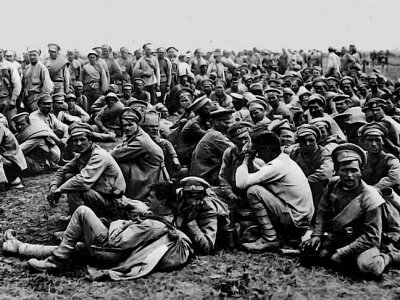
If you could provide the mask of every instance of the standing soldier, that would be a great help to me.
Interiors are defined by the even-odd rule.
[[[36,100],[40,94],[48,94],[53,91],[54,85],[50,77],[48,69],[39,61],[39,57],[41,53],[40,49],[35,48],[29,49],[29,56],[30,64],[26,67],[23,81],[24,89],[25,105],[29,113],[38,109],[37,101]]]
[[[48,45],[49,53],[50,57],[44,60],[44,64],[49,70],[50,77],[54,84],[54,93],[63,92],[66,94],[69,93],[70,79],[70,73],[68,68],[69,62],[65,57],[60,55],[59,52],[61,49],[59,45],[53,43]]]
[[[17,112],[16,101],[21,91],[21,80],[17,68],[13,64],[9,62],[4,59],[4,50],[0,49],[0,106],[5,106],[4,110],[4,114],[8,122],[11,126],[11,119]]]

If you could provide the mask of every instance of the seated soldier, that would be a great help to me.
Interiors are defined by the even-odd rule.
[[[88,122],[90,119],[90,117],[88,113],[81,107],[77,104],[77,99],[75,95],[71,93],[65,96],[65,101],[68,107],[67,110],[70,115],[73,116],[80,118],[80,121],[83,122]]]
[[[353,144],[347,143],[338,146],[332,154],[336,172],[339,176],[332,179],[329,183],[319,204],[316,215],[316,219],[311,239],[302,242],[301,249],[315,261],[316,258],[325,263],[332,263],[343,266],[348,270],[350,266],[356,266],[362,273],[376,276],[380,276],[388,265],[393,261],[398,261],[399,256],[393,247],[383,247],[387,244],[399,239],[400,231],[398,224],[400,218],[398,212],[381,197],[378,191],[362,181],[362,171],[367,159],[363,149]],[[386,238],[382,240],[383,228],[389,233]],[[387,222],[390,218],[391,223]]]
[[[58,93],[54,94],[53,93],[52,99],[53,97],[53,104],[52,109],[53,107],[53,113],[57,118],[59,121],[69,126],[70,125],[74,122],[79,122],[82,120],[78,117],[70,115],[67,111],[68,110],[68,106],[65,102],[65,94],[61,92]]]
[[[252,127],[252,124],[245,122],[235,122],[227,131],[227,136],[233,144],[225,150],[223,154],[221,167],[219,173],[220,191],[221,199],[225,201],[229,206],[230,211],[234,211],[249,207],[245,191],[237,188],[235,178],[235,174],[237,169],[242,163],[248,147],[246,147],[250,141],[249,129]]]
[[[133,87],[132,84],[128,83],[124,83],[122,86],[122,93],[123,93],[122,97],[120,101],[126,106],[129,106],[130,102],[134,100],[138,100],[133,97],[132,96],[132,91]]]
[[[290,153],[293,149],[295,146],[295,126],[289,123],[288,119],[278,120],[278,119],[273,121],[268,125],[268,129],[272,132],[274,132],[279,137],[281,145],[281,149],[283,153],[290,154]]]
[[[59,121],[55,115],[51,113],[53,100],[52,100],[51,96],[47,94],[43,94],[38,97],[37,102],[39,109],[31,113],[29,117],[31,123],[38,121],[46,124],[54,133],[59,139],[57,143],[62,152],[67,144],[68,136],[68,126]]]
[[[322,195],[323,191],[333,174],[333,164],[329,152],[323,147],[317,144],[320,138],[320,133],[317,127],[313,125],[304,124],[299,127],[297,131],[297,137],[299,142],[298,146],[294,148],[290,154],[290,156],[300,167],[306,176],[312,192],[314,204],[314,208],[318,206],[318,201]]]
[[[91,126],[85,123],[75,123],[70,126],[69,131],[74,149],[74,152],[79,153],[71,161],[57,171],[51,182],[48,200],[51,206],[57,204],[62,194],[67,193],[70,216],[81,205],[85,205],[89,207],[99,216],[109,216],[114,217],[123,212],[119,209],[122,197],[125,191],[126,185],[123,175],[117,163],[109,153],[97,145],[94,144],[92,140],[93,130]]]
[[[321,135],[317,145],[319,145],[323,147],[331,154],[334,149],[340,144],[346,142],[341,139],[335,134],[332,134],[331,130],[331,126],[330,122],[326,119],[322,117],[323,118],[315,118],[311,120],[309,124],[312,125],[316,126],[319,130]]]
[[[106,95],[105,100],[106,104],[95,117],[94,121],[97,126],[98,131],[103,133],[114,132],[118,136],[122,136],[120,120],[120,116],[124,106],[119,100],[116,94],[111,92]]]
[[[232,98],[232,103],[235,110],[235,111],[233,115],[235,121],[244,121],[250,123],[252,122],[248,108],[246,106],[247,101],[243,95],[239,93],[232,92],[230,95]]]
[[[219,186],[219,180],[218,176],[221,167],[223,154],[226,149],[233,145],[225,135],[227,130],[233,123],[233,117],[232,115],[234,111],[223,108],[219,108],[211,113],[212,123],[212,127],[203,137],[199,142],[193,152],[191,164],[189,172],[191,175],[201,177],[214,186]]]
[[[22,188],[21,179],[18,177],[21,176],[22,171],[26,169],[27,167],[26,161],[23,153],[15,137],[7,127],[0,123],[0,193],[11,187]]]
[[[268,115],[269,119],[273,119],[277,118],[274,116],[282,116],[283,119],[288,119],[289,123],[293,123],[293,116],[291,112],[287,107],[283,101],[281,101],[282,93],[279,89],[270,88],[266,90],[267,100],[272,109],[271,110]]]
[[[261,237],[253,243],[243,243],[242,246],[250,252],[263,252],[271,250],[276,250],[280,245],[281,240],[294,238],[299,239],[309,225],[313,216],[314,210],[311,191],[306,177],[298,165],[285,154],[281,153],[280,142],[276,134],[266,131],[262,132],[252,136],[252,155],[246,155],[243,162],[236,172],[236,184],[239,189],[247,189],[247,197],[251,208],[257,220],[261,233]],[[255,155],[263,161],[264,165],[259,166],[255,164],[253,158]]]
[[[121,122],[122,128],[126,137],[122,144],[111,150],[111,154],[118,164],[127,183],[126,196],[133,199],[142,200],[147,198],[149,191],[149,186],[164,179],[163,169],[164,163],[164,157],[162,149],[152,140],[150,136],[139,127],[142,117],[139,111],[127,107],[123,109],[121,116]]]
[[[88,101],[86,96],[82,94],[83,90],[83,84],[81,81],[77,81],[73,83],[74,93],[74,94],[76,97],[76,104],[80,107],[86,112],[88,113],[90,108],[89,106],[88,108]]]
[[[101,96],[96,99],[96,100],[89,109],[89,111],[92,115],[93,120],[96,116],[105,105],[107,104],[105,100],[106,95],[101,95]],[[119,94],[119,90],[118,86],[114,84],[110,84],[108,89],[107,94],[111,92],[117,95]]]
[[[163,151],[164,157],[165,167],[168,172],[164,175],[167,179],[174,176],[176,172],[180,170],[181,166],[178,157],[174,148],[172,144],[167,140],[160,137],[159,128],[160,118],[157,112],[153,110],[150,110],[145,113],[142,121],[140,126]]]
[[[197,99],[188,107],[196,116],[189,119],[183,127],[181,131],[180,136],[175,144],[173,143],[178,155],[179,159],[183,165],[189,166],[191,161],[191,156],[198,143],[206,133],[210,126],[210,116],[212,105],[211,100],[204,96]]]
[[[268,108],[268,103],[264,101],[259,99],[255,99],[250,101],[246,104],[250,113],[250,116],[254,125],[256,126],[264,124],[269,124],[272,122],[271,121],[266,115]]]
[[[25,112],[15,115],[12,119],[15,125],[17,132],[15,136],[25,157],[27,164],[27,170],[23,173],[34,174],[41,173],[54,167],[58,168],[57,164],[60,160],[61,154],[60,149],[56,144],[61,142],[58,137],[46,126],[41,122],[38,121],[30,122],[28,113]]]
[[[365,125],[359,129],[360,139],[360,143],[365,150],[367,150],[367,161],[364,168],[362,179],[369,185],[371,185],[381,191],[386,188],[391,188],[397,192],[399,191],[400,177],[400,163],[398,158],[391,154],[387,153],[383,150],[384,144],[384,140],[387,136],[388,133],[386,127],[379,123],[373,122]]]
[[[150,93],[145,90],[144,91],[145,84],[144,80],[140,78],[135,78],[133,81],[133,88],[132,97],[136,99],[144,101],[150,103],[151,101],[151,97]]]
[[[81,206],[75,211],[70,221],[59,246],[48,246],[23,243],[15,238],[15,232],[9,231],[5,233],[6,240],[3,244],[3,251],[9,253],[27,257],[35,257],[28,261],[29,266],[38,271],[66,269],[71,262],[72,254],[77,254],[80,261],[86,260],[90,264],[102,269],[97,271],[99,276],[107,276],[114,280],[132,279],[141,277],[149,273],[156,268],[160,270],[169,269],[185,264],[193,252],[191,241],[185,234],[172,225],[173,217],[171,213],[171,208],[176,202],[176,189],[170,184],[158,183],[151,186],[150,209],[144,204],[137,201],[135,211],[141,217],[131,221],[119,220],[111,222],[108,229],[89,207]],[[211,206],[202,205],[211,210]],[[206,204],[212,200],[206,200]]]
[[[213,252],[216,246],[217,236],[221,236],[228,229],[229,221],[229,213],[227,205],[218,198],[215,193],[209,189],[210,185],[203,179],[196,177],[186,177],[180,181],[182,188],[178,192],[178,197],[176,205],[173,210],[177,227],[181,229],[190,239],[196,252],[202,254],[209,254]]]

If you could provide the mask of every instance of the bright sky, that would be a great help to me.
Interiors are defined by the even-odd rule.
[[[283,48],[300,49],[325,49],[330,45],[340,48],[343,45],[355,44],[358,48],[363,50],[400,48],[400,40],[395,33],[400,26],[399,10],[400,1],[395,0],[224,0],[98,0],[13,0],[3,4],[1,48],[17,50],[20,54],[28,45],[37,46],[47,52],[46,45],[51,42],[59,43],[64,53],[67,49],[78,48],[84,54],[94,46],[108,43],[115,49],[125,46],[132,50],[139,47],[145,42],[151,42],[157,47],[174,45],[181,50],[192,50],[200,46],[206,50],[218,48],[235,50],[255,47],[276,50]]]

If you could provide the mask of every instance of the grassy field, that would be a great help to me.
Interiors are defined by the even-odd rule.
[[[255,255],[239,251],[231,252],[220,252],[213,256],[201,256],[195,258],[181,269],[167,273],[155,272],[146,277],[134,281],[116,282],[109,281],[101,282],[92,282],[87,275],[85,266],[77,264],[71,271],[54,274],[42,274],[32,273],[26,267],[26,259],[7,256],[3,253],[0,254],[0,299],[211,299],[239,298],[244,299],[394,299],[400,298],[400,270],[390,270],[381,281],[370,281],[345,275],[319,267],[307,267],[300,264],[298,258],[274,254]],[[64,229],[67,224],[54,221],[54,215],[66,213],[67,207],[64,200],[55,210],[50,208],[44,198],[52,174],[24,179],[25,188],[21,190],[13,190],[1,195],[0,232],[10,228],[15,229],[22,241],[56,245],[57,241],[53,236],[53,232]]]

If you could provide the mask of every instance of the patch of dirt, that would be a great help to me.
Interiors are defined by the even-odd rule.
[[[169,272],[156,272],[138,280],[119,282],[92,282],[88,279],[85,266],[77,265],[70,271],[56,274],[43,274],[31,273],[26,267],[26,259],[7,256],[0,252],[0,299],[150,299],[207,299],[211,298],[224,299],[228,298],[263,299],[394,299],[400,298],[400,270],[390,270],[381,281],[370,281],[352,277],[319,267],[306,267],[300,264],[297,258],[274,254],[250,254],[236,250],[231,252],[222,251],[213,256],[198,256],[183,268]],[[58,207],[50,208],[45,198],[52,174],[35,177],[24,178],[25,189],[9,191],[0,195],[0,233],[10,228],[17,231],[19,239],[25,242],[57,245],[58,241],[53,236],[53,232],[65,229],[66,223],[56,221],[57,215],[65,215],[67,211],[66,199],[62,198]]]

